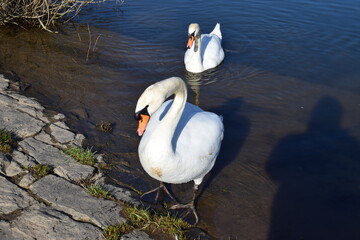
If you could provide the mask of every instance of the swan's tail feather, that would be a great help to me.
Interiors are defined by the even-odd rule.
[[[220,23],[217,23],[214,28],[212,32],[209,34],[214,34],[217,35],[221,40],[222,38],[222,36],[220,28]]]

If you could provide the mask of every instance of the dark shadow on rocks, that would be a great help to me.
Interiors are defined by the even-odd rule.
[[[279,141],[266,165],[267,172],[272,179],[278,183],[278,189],[273,202],[271,222],[268,240],[313,240],[325,239],[329,240],[348,239],[360,239],[360,146],[356,139],[348,134],[347,130],[341,128],[342,108],[339,102],[331,97],[324,97],[318,103],[312,113],[306,132],[298,134],[291,134]]]

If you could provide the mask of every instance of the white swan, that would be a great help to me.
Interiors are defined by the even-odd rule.
[[[201,34],[199,25],[197,23],[193,23],[189,25],[188,32],[188,37],[187,50],[185,53],[184,60],[185,66],[187,71],[195,73],[199,73],[217,66],[223,61],[224,57],[224,52],[221,43],[222,39],[222,35],[220,29],[220,25],[218,22],[215,26],[212,32],[208,34]]]
[[[160,181],[160,186],[142,195],[157,191],[156,202],[160,189],[164,189],[172,199],[174,199],[162,183],[182,184],[194,180],[194,191],[192,201],[188,204],[178,204],[172,207],[172,209],[183,208],[191,208],[198,223],[198,218],[195,210],[194,203],[197,189],[206,174],[212,169],[219,152],[224,130],[222,118],[213,113],[204,111],[198,107],[186,102],[187,96],[187,90],[184,82],[181,78],[173,77],[158,82],[148,87],[142,94],[138,100],[135,111],[135,117],[139,122],[139,126],[137,132],[139,136],[142,136],[138,150],[140,161],[145,171],[152,177]],[[174,100],[170,100],[163,102],[172,95],[175,95]]]

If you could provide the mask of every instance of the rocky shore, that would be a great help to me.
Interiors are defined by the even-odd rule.
[[[63,150],[71,146],[80,146],[85,138],[82,134],[75,133],[65,124],[65,115],[58,113],[49,115],[44,113],[45,109],[35,100],[21,95],[9,89],[10,81],[0,75],[0,128],[15,133],[19,138],[16,149],[10,154],[0,153],[0,239],[12,240],[29,239],[47,240],[52,239],[104,239],[103,230],[108,226],[126,222],[121,213],[123,206],[115,201],[92,197],[81,184],[84,180],[93,182],[97,185],[110,192],[118,200],[136,205],[139,204],[131,191],[106,184],[103,175],[96,166],[83,165],[64,153]],[[53,172],[38,180],[27,170],[38,164],[51,166]],[[146,233],[137,230],[121,237],[121,239],[151,239]],[[101,155],[97,155],[97,162],[101,162]]]

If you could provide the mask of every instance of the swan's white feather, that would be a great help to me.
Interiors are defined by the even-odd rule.
[[[161,121],[167,113],[174,100],[168,100],[162,104],[160,108],[152,115],[139,145],[139,155],[141,164],[147,173],[152,177],[160,181],[168,183],[185,183],[194,180],[195,184],[199,185],[206,174],[212,169],[219,152],[224,130],[222,120],[222,118],[214,113],[204,111],[198,107],[189,103],[185,103],[185,107],[175,131],[171,145],[172,149],[167,149],[163,146],[156,143],[157,139],[153,137],[153,133],[161,123]],[[155,171],[154,169],[161,171],[161,174]],[[171,150],[176,154],[170,154]]]
[[[187,71],[197,73],[213,68],[219,65],[223,60],[225,55],[222,46],[222,36],[219,23],[217,23],[212,32],[208,34],[201,34],[201,50],[199,53],[194,51],[195,44],[189,49],[185,52],[184,61]],[[201,56],[197,56],[198,53]]]

